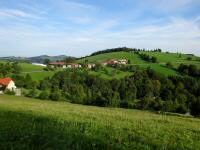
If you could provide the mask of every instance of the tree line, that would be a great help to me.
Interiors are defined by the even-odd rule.
[[[193,77],[200,77],[200,70],[197,65],[189,64],[191,65],[184,64],[180,64],[178,68],[178,71],[182,73],[186,74]]]
[[[15,74],[19,74],[20,73],[22,69],[21,68],[17,62],[13,62],[15,63],[0,63],[0,77],[2,78],[3,77],[7,77],[5,76],[10,75],[14,73]]]
[[[115,48],[103,50],[92,53],[90,56],[93,56],[106,53],[117,52],[134,52],[147,51],[158,52],[162,52],[162,50],[160,48],[151,50],[142,49],[132,48],[122,47],[118,47],[120,48]]]
[[[17,86],[25,87],[31,89],[25,95],[29,97],[33,97],[42,99],[59,100],[66,100],[71,102],[80,104],[100,106],[105,107],[116,107],[129,108],[150,110],[171,112],[182,113],[190,112],[192,115],[196,116],[200,115],[200,80],[196,78],[190,77],[178,77],[176,76],[166,77],[160,74],[149,68],[145,70],[141,69],[132,66],[131,68],[134,75],[119,80],[115,79],[109,80],[104,79],[97,76],[90,75],[87,70],[68,70],[61,72],[56,73],[52,78],[47,78],[37,83],[31,80],[29,75],[20,79],[18,75],[17,83],[16,81]]]
[[[142,60],[143,59],[145,61],[154,63],[158,63],[158,61],[157,57],[148,55],[149,54],[138,53]]]

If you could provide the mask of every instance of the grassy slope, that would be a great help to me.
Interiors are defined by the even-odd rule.
[[[23,72],[28,72],[39,71],[43,71],[43,69],[44,67],[31,64],[27,63],[19,63],[20,67],[21,65],[22,71]]]
[[[0,95],[0,149],[47,149],[51,147],[53,149],[121,149],[171,149],[200,149],[200,120],[198,119],[174,116],[161,115],[145,111],[108,108],[101,108],[90,106],[85,106],[61,102],[43,101],[21,97],[17,97],[4,95]]]
[[[128,59],[130,60],[132,64],[138,65],[145,68],[149,66],[150,67],[163,74],[168,75],[180,75],[175,70],[165,67],[165,63],[170,62],[175,66],[179,66],[177,65],[181,63],[190,64],[195,64],[199,66],[200,66],[200,62],[196,61],[194,61],[196,58],[197,57],[193,57],[194,60],[192,61],[188,61],[187,59],[188,55],[184,55],[183,53],[181,58],[180,59],[179,54],[172,53],[168,53],[150,52],[143,52],[141,53],[146,53],[150,55],[151,56],[155,56],[158,58],[159,62],[159,64],[148,63],[148,62],[142,60],[137,54],[126,52],[114,52],[112,53],[101,54],[99,55],[93,56],[78,60],[78,62],[84,62],[86,59],[90,61],[91,62],[100,62],[111,59],[115,58],[116,59]]]
[[[173,63],[175,65],[182,64],[180,63],[189,64],[195,64],[200,66],[200,62],[195,60],[198,58],[196,56],[192,56],[185,54],[181,54],[181,56],[180,58],[179,56],[180,54],[176,53],[167,53],[151,52],[142,52],[148,54],[151,56],[156,56],[158,59],[160,63],[164,63],[169,62]],[[193,59],[190,61],[188,61],[187,58],[190,57]]]
[[[34,64],[24,63],[20,63],[20,65],[22,69],[22,75],[30,74],[32,78],[32,79],[38,81],[36,80],[41,80],[47,77],[50,77],[54,75],[55,73],[56,72],[52,71],[47,72],[42,69],[45,67],[40,66],[32,65]]]

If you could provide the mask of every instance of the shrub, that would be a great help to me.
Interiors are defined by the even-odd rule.
[[[26,94],[27,97],[36,98],[38,95],[38,93],[36,89],[32,89],[32,91],[31,89],[27,95]]]
[[[45,91],[42,91],[39,96],[39,98],[45,100],[45,99],[49,99],[49,92]]]
[[[192,57],[187,57],[187,60],[191,61],[192,59]]]
[[[192,115],[198,117],[196,116],[200,116],[200,97],[198,97],[193,103],[192,101],[191,108],[191,113]]]
[[[151,59],[152,63],[158,63],[158,61],[157,57],[153,56]]]
[[[171,62],[167,62],[166,65],[166,67],[171,68],[173,68],[173,64]]]
[[[6,89],[5,94],[11,95],[15,95],[15,92],[13,91],[7,90]]]
[[[54,101],[57,101],[61,99],[61,93],[59,91],[55,91],[50,94],[50,99]]]

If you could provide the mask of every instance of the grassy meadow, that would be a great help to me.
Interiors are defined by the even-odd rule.
[[[99,55],[87,57],[82,59],[77,60],[77,63],[83,63],[86,59],[90,62],[98,62],[100,63],[107,60],[112,59],[126,59],[130,60],[131,64],[140,66],[141,68],[145,68],[150,67],[158,72],[167,76],[172,75],[181,75],[176,70],[176,69],[181,63],[188,64],[194,64],[200,67],[200,61],[197,61],[198,57],[186,54],[172,53],[167,53],[161,52],[163,53],[157,52],[142,52],[140,53],[145,53],[151,56],[154,56],[158,58],[159,63],[150,63],[143,60],[138,56],[140,55],[130,52],[114,52],[110,53],[100,54]],[[33,79],[34,80],[38,81],[43,79],[47,77],[52,77],[57,71],[61,71],[64,69],[58,69],[55,71],[47,71],[49,72],[43,71],[44,67],[40,66],[38,66],[28,63],[19,63],[22,69],[22,75],[30,74]],[[106,67],[101,71],[96,72],[94,71],[89,71],[89,73],[103,78],[106,79],[110,79],[114,78],[118,79],[122,78],[126,76],[130,76],[132,74],[129,72],[120,71],[118,70],[110,67]],[[174,68],[167,68],[166,65],[167,62],[171,62],[173,64]],[[192,60],[187,60],[188,56],[192,58]]]
[[[130,52],[111,52],[113,53],[109,53],[101,54],[97,55],[88,57],[78,60],[78,62],[83,62],[87,59],[90,62],[102,62],[111,59],[127,59],[131,61],[131,64],[138,65],[142,68],[145,68],[150,67],[158,72],[168,76],[169,75],[181,75],[175,70],[178,66],[178,65],[182,63],[187,64],[194,64],[200,67],[200,61],[195,60],[198,58],[198,57],[185,54],[181,54],[181,56],[177,53],[167,53],[161,52],[163,53],[157,52],[142,52],[140,53],[145,53],[151,56],[156,56],[158,59],[159,63],[150,63],[143,60],[137,54]],[[174,69],[167,68],[165,65],[167,62],[171,62],[174,66]],[[187,60],[188,56],[192,58],[192,60]]]
[[[146,111],[124,109],[112,108],[103,108],[91,106],[85,106],[63,102],[45,101],[27,98],[4,95],[0,95],[0,149],[17,149],[21,150],[26,149],[104,149],[144,149],[142,150],[170,149],[189,150],[200,149],[200,120],[190,117],[163,115]]]

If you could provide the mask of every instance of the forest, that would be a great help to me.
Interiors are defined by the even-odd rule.
[[[69,101],[72,103],[75,103],[87,105],[92,105],[104,107],[117,107],[135,109],[158,111],[170,112],[179,113],[185,113],[190,112],[194,116],[200,116],[200,82],[199,78],[190,77],[190,76],[185,77],[171,76],[167,77],[163,75],[158,73],[151,68],[143,69],[136,67],[128,67],[120,69],[131,69],[129,70],[135,73],[132,76],[126,77],[119,80],[115,79],[109,80],[104,79],[97,76],[90,75],[87,70],[79,69],[78,70],[74,69],[58,72],[51,78],[47,78],[43,80],[38,83],[32,80],[30,75],[26,75],[26,78],[18,75],[14,76],[16,83],[18,87],[23,87],[30,90],[24,94],[25,96],[35,98],[51,100],[58,101],[58,100]]]

